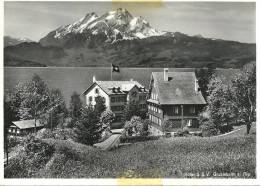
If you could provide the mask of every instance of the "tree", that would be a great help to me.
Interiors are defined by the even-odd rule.
[[[12,112],[12,117],[13,115],[12,121],[20,120],[19,110],[21,103],[22,100],[21,95],[22,90],[23,92],[22,85],[21,83],[18,83],[13,90],[8,92],[5,96],[5,101],[9,104],[10,108],[10,112]]]
[[[77,92],[73,92],[73,95],[72,93],[70,103],[69,110],[70,116],[73,118],[79,118],[81,113],[82,106],[83,104],[80,98],[80,96]]]
[[[22,119],[34,119],[44,110],[45,106],[44,101],[45,103],[48,99],[48,91],[49,91],[46,84],[40,78],[37,74],[34,74],[32,80],[25,83],[20,86],[21,90],[19,91],[21,96],[21,103],[19,107],[19,117]]]
[[[209,83],[208,87],[208,91],[209,95],[207,98],[208,103],[207,108],[208,111],[210,116],[210,119],[217,128],[220,129],[223,124],[227,124],[228,125],[233,118],[234,118],[233,113],[231,94],[230,86],[227,85],[222,82],[221,78],[217,77],[212,77],[212,78]]]
[[[105,128],[110,127],[110,124],[114,121],[115,117],[115,115],[112,111],[108,110],[106,110],[101,114],[100,119],[100,123],[102,123]]]
[[[9,93],[7,96],[10,101],[12,109],[17,119],[34,119],[36,124],[36,120],[39,119],[48,118],[48,115],[53,114],[54,109],[60,115],[61,111],[66,113],[66,109],[65,102],[59,89],[55,89],[49,90],[46,83],[36,74],[34,74],[31,80],[24,83],[21,83],[16,86],[13,92]],[[36,125],[35,128],[36,131]]]
[[[58,89],[52,89],[49,94],[48,96],[49,96],[46,107],[45,112],[46,113],[44,118],[46,121],[46,127],[52,129],[56,127],[60,124],[63,124],[64,117],[66,117],[68,112],[66,106],[63,96],[60,90]],[[43,119],[43,117],[40,118]]]
[[[11,124],[14,117],[13,114],[14,114],[12,110],[10,102],[5,101],[4,104],[4,148],[6,153],[7,159],[7,163],[8,165],[8,160],[9,146],[8,129]]]
[[[212,77],[214,72],[212,68],[202,68],[200,69],[196,69],[195,72],[198,82],[198,84],[200,88],[202,94],[205,99],[208,97],[208,86],[209,82]]]
[[[254,64],[249,64],[245,66],[244,67],[241,71],[232,81],[233,104],[233,106],[236,110],[238,114],[239,119],[245,121],[245,122],[247,126],[247,134],[249,134],[251,127],[252,122],[255,120],[256,111],[255,113],[256,105],[256,65]]]
[[[82,112],[79,120],[77,121],[75,129],[75,133],[77,137],[78,142],[89,145],[92,145],[96,143],[101,139],[102,129],[102,125],[99,120],[99,116],[96,110],[91,106],[87,106],[87,107],[82,109]]]
[[[105,101],[104,97],[100,96],[96,96],[98,97],[95,97],[95,101],[96,103],[94,107],[95,111],[97,112],[98,116],[100,116],[102,112],[103,113],[106,109]]]

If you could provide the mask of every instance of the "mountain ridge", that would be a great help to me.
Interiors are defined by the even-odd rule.
[[[60,27],[50,32],[38,42],[28,43],[21,43],[17,45],[5,47],[4,52],[5,66],[14,66],[15,60],[26,61],[32,61],[47,66],[109,66],[113,63],[125,67],[185,67],[199,68],[202,67],[225,68],[240,68],[245,64],[256,60],[256,48],[255,44],[250,44],[233,41],[227,41],[219,39],[215,39],[205,38],[200,35],[191,36],[178,32],[174,32],[160,31],[153,28],[143,17],[134,17],[125,9],[118,9],[106,13],[100,16],[93,12],[87,14],[76,22]]]
[[[24,42],[34,42],[34,41],[28,38],[17,38],[9,36],[4,36],[4,47],[16,45]]]

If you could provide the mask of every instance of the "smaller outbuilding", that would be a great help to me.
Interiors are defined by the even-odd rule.
[[[34,132],[35,128],[35,120],[33,119],[31,120],[25,120],[17,121],[13,121],[8,130],[8,133],[11,135],[25,135]],[[41,120],[36,120],[36,129],[37,131],[43,128],[44,126],[44,124],[39,121]]]

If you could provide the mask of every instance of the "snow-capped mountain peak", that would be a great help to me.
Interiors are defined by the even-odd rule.
[[[166,33],[157,30],[151,27],[147,21],[141,17],[133,17],[126,9],[120,8],[119,9],[107,12],[101,16],[99,16],[94,12],[88,14],[77,21],[71,24],[58,28],[55,32],[54,38],[58,39],[62,39],[64,37],[68,34],[72,34],[85,33],[85,32],[90,33],[94,35],[101,34],[105,34],[109,41],[114,41],[118,39],[117,35],[121,35],[120,39],[132,39],[137,38],[141,39],[146,37],[162,35]]]
[[[9,46],[11,46],[19,44],[25,42],[35,42],[33,41],[32,40],[25,37],[16,38],[8,36],[4,36],[4,47]]]

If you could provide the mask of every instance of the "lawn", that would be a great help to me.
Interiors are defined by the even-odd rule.
[[[47,161],[30,175],[30,177],[47,178],[102,178],[135,177],[179,178],[188,177],[210,177],[255,178],[256,156],[256,145],[255,126],[253,126],[250,135],[245,135],[245,127],[228,135],[216,137],[175,137],[136,143],[118,148],[112,151],[101,151],[92,147],[69,141],[49,139],[45,140],[49,145],[54,147],[54,152]],[[13,165],[5,168],[5,177],[27,177],[28,174],[12,174]],[[28,165],[26,169],[31,169]]]

